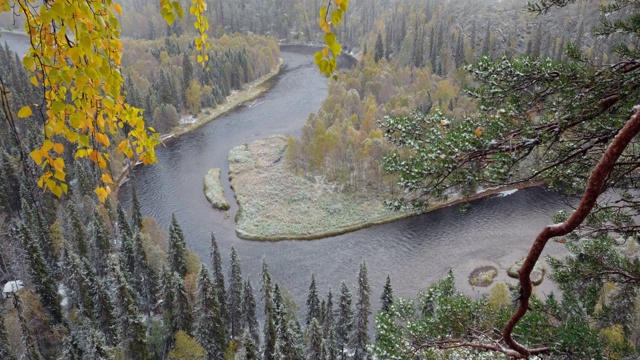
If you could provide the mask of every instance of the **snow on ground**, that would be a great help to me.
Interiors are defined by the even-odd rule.
[[[517,189],[513,189],[511,190],[506,190],[499,193],[498,194],[497,196],[499,197],[503,197],[511,195],[517,192],[519,190]]]
[[[192,124],[196,122],[198,120],[192,115],[188,115],[186,116],[182,116],[179,121],[181,125],[188,124]]]

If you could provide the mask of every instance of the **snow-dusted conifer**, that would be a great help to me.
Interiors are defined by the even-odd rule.
[[[309,291],[306,302],[307,308],[306,326],[309,326],[311,321],[313,318],[320,319],[321,314],[320,309],[320,303],[317,291],[315,276],[315,274],[312,274],[311,285],[310,283]]]
[[[230,334],[232,338],[238,338],[241,336],[241,332],[243,320],[242,306],[243,284],[240,261],[234,247],[232,247],[230,257],[229,282],[229,286],[227,294],[228,298],[227,302],[229,313],[229,318]]]
[[[206,360],[215,360],[223,358],[224,353],[227,347],[226,342],[226,327],[223,319],[220,313],[221,306],[218,300],[217,295],[216,288],[207,268],[202,265],[198,276],[196,302],[196,314],[195,337],[198,343],[206,350]]]
[[[117,211],[117,223],[118,233],[121,238],[126,237],[133,238],[133,233],[129,224],[127,220],[125,212],[120,203],[118,203],[116,213]]]
[[[390,308],[393,303],[393,292],[391,284],[390,276],[388,274],[387,276],[386,281],[381,297],[381,311],[385,312],[390,310]]]
[[[56,324],[62,321],[62,310],[58,301],[57,294],[57,286],[47,267],[40,248],[32,236],[29,230],[23,222],[19,226],[19,235],[22,241],[28,259],[31,277],[33,283],[42,303],[49,313]]]
[[[352,307],[352,296],[350,291],[346,284],[343,281],[341,285],[341,290],[338,307],[337,322],[335,327],[336,331],[336,341],[340,358],[343,359],[349,345],[349,337],[351,333],[353,312]]]
[[[169,265],[170,272],[177,272],[182,277],[186,276],[187,268],[187,252],[184,234],[174,214],[172,214],[172,220],[169,229],[168,259]]]
[[[242,305],[243,313],[245,321],[244,325],[245,329],[249,332],[253,339],[255,346],[259,347],[260,336],[259,335],[259,324],[257,318],[256,301],[253,292],[253,288],[250,279],[247,279],[245,282],[243,292],[243,301]]]
[[[369,355],[367,348],[370,341],[368,333],[369,315],[371,314],[370,307],[370,287],[368,283],[368,278],[366,264],[364,261],[360,266],[358,277],[358,286],[357,299],[354,319],[353,330],[351,338],[351,345],[354,352],[353,357],[354,360],[361,360],[366,359]]]
[[[222,263],[221,256],[215,236],[213,232],[211,234],[211,250],[213,278],[214,283],[216,287],[217,292],[218,300],[221,306],[221,315],[227,325],[229,321],[227,307],[227,303],[226,287],[224,278],[224,274],[222,268]]]

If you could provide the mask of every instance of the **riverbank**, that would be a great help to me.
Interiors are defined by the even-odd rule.
[[[228,157],[230,182],[240,209],[236,216],[236,233],[238,237],[248,240],[273,241],[286,240],[313,240],[342,234],[420,214],[414,210],[393,211],[386,208],[382,202],[392,194],[366,193],[346,193],[317,177],[312,178],[295,173],[282,161],[287,141],[286,136],[277,136],[239,146],[231,150]],[[494,195],[508,195],[519,189],[543,185],[543,182],[530,182],[497,189],[488,189],[466,199],[457,199],[432,205],[427,211],[431,211],[450,206],[454,206]]]
[[[226,99],[224,103],[219,105],[214,108],[203,108],[194,121],[181,124],[173,128],[171,132],[162,136],[168,137],[168,141],[178,138],[180,136],[193,131],[249,101],[254,100],[264,92],[270,88],[269,81],[274,77],[279,74],[284,64],[283,60],[281,57],[278,65],[267,74],[243,86],[242,90],[234,90]]]
[[[187,123],[183,123],[175,127],[168,133],[159,135],[162,144],[175,140],[181,136],[197,129],[223,115],[235,109],[245,103],[254,100],[263,93],[270,88],[269,81],[280,73],[284,65],[284,61],[281,57],[278,65],[272,69],[269,73],[243,86],[242,90],[235,90],[227,97],[225,102],[213,108],[203,108],[199,114],[191,121]],[[117,192],[120,186],[126,183],[131,166],[127,164],[123,166],[123,172],[113,177],[118,180],[115,183],[114,196],[117,197]]]

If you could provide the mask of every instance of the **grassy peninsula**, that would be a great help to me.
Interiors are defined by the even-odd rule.
[[[232,148],[228,156],[231,185],[240,208],[236,219],[238,236],[245,239],[261,240],[310,239],[321,238],[345,233],[376,224],[390,221],[412,215],[413,211],[396,212],[386,209],[383,204],[383,197],[341,192],[319,178],[309,178],[295,173],[282,160],[287,141],[286,136],[277,136]]]

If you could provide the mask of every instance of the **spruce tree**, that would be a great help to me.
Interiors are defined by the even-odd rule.
[[[317,291],[315,278],[315,274],[312,274],[311,285],[310,283],[309,291],[306,302],[307,310],[306,325],[309,326],[311,321],[313,318],[320,319],[321,314],[320,313],[320,303]]]
[[[273,360],[276,353],[276,348],[278,336],[277,329],[275,309],[273,298],[272,280],[268,270],[268,265],[265,258],[263,258],[261,277],[261,291],[264,302],[264,314],[265,320],[263,329],[264,343],[262,354],[263,360]]]
[[[216,288],[212,279],[206,267],[202,265],[198,276],[196,300],[196,314],[195,337],[198,343],[206,350],[206,360],[215,360],[223,358],[224,353],[227,347],[226,340],[227,339],[225,322],[220,313],[221,306],[218,300]]]
[[[13,305],[16,310],[22,334],[22,340],[25,347],[25,357],[29,360],[44,360],[41,354],[35,339],[29,327],[28,323],[28,319],[26,319],[24,305],[18,292],[14,292],[12,296],[13,296]]]
[[[349,337],[352,331],[353,323],[352,296],[349,289],[343,281],[341,285],[341,290],[338,307],[338,313],[336,327],[336,340],[338,351],[340,355],[340,359],[346,359],[346,351],[349,344]]]
[[[88,274],[85,270],[82,260],[70,249],[69,245],[65,243],[63,254],[63,279],[66,289],[66,293],[68,300],[69,308],[77,308],[80,315],[92,320],[94,313],[94,305],[90,290],[92,285],[91,281],[94,280],[93,274]]]
[[[258,351],[258,347],[255,342],[253,335],[249,331],[245,331],[243,336],[244,358],[246,360],[259,360]]]
[[[187,252],[185,240],[183,232],[174,214],[172,214],[172,220],[169,229],[168,259],[170,271],[178,273],[182,277],[186,276],[187,268]]]
[[[137,194],[136,188],[134,185],[132,192],[132,223],[133,231],[138,232],[142,229],[142,224],[143,216],[142,216],[140,203]]]
[[[118,301],[117,311],[117,315],[120,320],[119,333],[121,336],[120,346],[126,358],[147,360],[151,358],[150,354],[147,349],[146,330],[142,317],[134,299],[133,291],[126,278],[116,264],[112,264],[111,268],[114,279],[114,285],[116,297]]]
[[[374,61],[377,62],[384,57],[384,47],[381,34],[378,32],[375,44],[374,53]]]
[[[228,298],[227,305],[228,303],[230,334],[232,338],[240,338],[243,320],[242,305],[243,284],[240,261],[234,247],[232,247],[230,257],[229,283],[228,294]]]
[[[192,334],[193,324],[193,314],[184,283],[181,276],[174,271],[172,280],[173,290],[173,299],[174,303],[172,307],[173,313],[173,317],[171,321],[171,327],[174,333],[181,330],[190,335]]]
[[[364,261],[360,266],[358,277],[358,287],[356,309],[353,324],[353,330],[351,338],[351,344],[354,352],[353,357],[354,360],[358,360],[365,359],[369,356],[367,348],[370,341],[368,333],[369,315],[371,314],[370,307],[370,288],[368,282],[366,263]]]
[[[308,344],[307,349],[307,355],[306,359],[311,360],[323,360],[322,352],[323,353],[322,347],[323,341],[322,328],[318,320],[314,317],[311,321],[307,331]]]
[[[133,233],[129,224],[127,220],[125,212],[120,203],[118,203],[116,213],[117,211],[117,223],[118,233],[121,239],[126,237],[131,238],[133,237]]]
[[[323,328],[324,338],[328,338],[329,331],[334,328],[335,322],[334,312],[333,305],[333,296],[331,290],[329,290],[326,303],[325,311],[323,315]]]
[[[134,287],[139,296],[140,303],[142,309],[146,309],[150,312],[151,308],[154,304],[158,286],[156,275],[147,261],[147,257],[142,244],[141,234],[137,232],[134,238],[133,245],[133,251],[135,262],[135,267],[133,276]]]
[[[213,277],[214,283],[216,287],[218,299],[221,307],[221,315],[227,324],[229,321],[227,307],[227,302],[226,289],[223,271],[222,266],[221,256],[214,233],[212,231],[211,236],[211,253],[212,261]]]
[[[57,286],[47,267],[40,248],[23,222],[19,226],[19,235],[22,241],[27,257],[29,265],[31,278],[34,284],[36,292],[37,292],[43,305],[48,311],[55,323],[60,323],[62,320],[62,310],[58,301],[57,294]]]
[[[116,344],[118,341],[118,322],[116,316],[115,306],[108,288],[102,280],[98,279],[91,288],[92,296],[94,300],[94,317],[97,327],[104,336],[106,344],[111,346]]]
[[[3,303],[0,303],[0,359],[13,360],[17,359],[9,343],[7,331],[5,323],[5,308]]]
[[[259,335],[259,325],[257,317],[256,304],[253,292],[253,288],[250,279],[247,279],[245,282],[243,292],[243,300],[242,307],[245,320],[244,327],[250,334],[253,338],[254,345],[259,347],[260,336]]]
[[[136,260],[134,252],[134,245],[133,238],[126,235],[121,236],[120,250],[118,254],[120,265],[121,270],[125,272],[125,276],[129,279],[132,279],[134,275],[136,266]]]
[[[388,275],[387,274],[386,282],[384,286],[383,291],[381,297],[381,311],[385,312],[389,311],[391,306],[393,303],[393,292],[391,284],[390,276]]]
[[[102,275],[106,274],[108,267],[108,261],[111,251],[111,243],[103,217],[97,210],[94,210],[93,219],[93,226],[94,234],[93,232],[95,253],[93,257],[95,264],[96,271]]]

